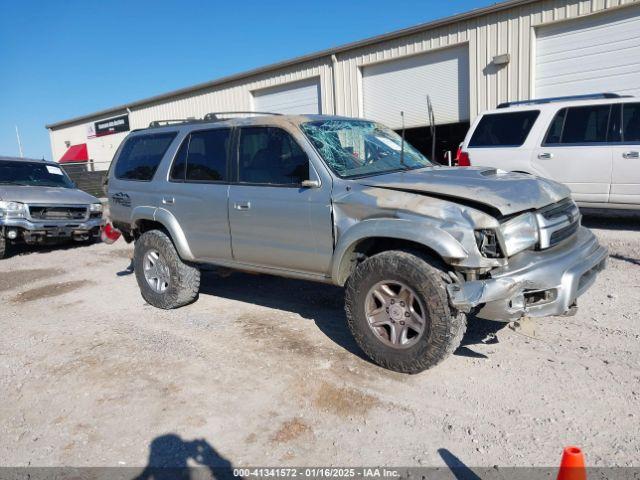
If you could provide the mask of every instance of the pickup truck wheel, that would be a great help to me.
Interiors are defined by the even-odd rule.
[[[168,309],[178,308],[194,301],[198,294],[200,283],[200,272],[197,267],[184,263],[178,254],[172,241],[162,230],[150,230],[141,235],[135,243],[134,254],[134,270],[143,299],[157,308]]]
[[[450,309],[443,273],[417,254],[403,251],[388,251],[373,256],[361,263],[347,281],[345,306],[349,328],[359,346],[375,363],[388,369],[404,373],[418,373],[434,366],[446,358],[459,346],[466,329],[466,317]]]

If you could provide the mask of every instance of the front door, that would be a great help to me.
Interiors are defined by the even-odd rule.
[[[231,231],[233,258],[240,263],[326,275],[329,271],[333,248],[331,209],[330,201],[331,185],[324,183],[314,187],[302,187],[302,180],[319,180],[309,161],[308,156],[291,135],[283,129],[274,127],[244,127],[239,130],[237,168],[237,183],[231,184],[229,192],[229,218]]]
[[[569,187],[575,200],[584,202],[603,203],[608,202],[612,168],[612,148],[607,143],[609,120],[611,105],[597,105],[563,108],[556,114],[549,129],[533,153],[532,164],[540,175],[563,183]]]
[[[228,216],[228,180],[229,170],[227,161],[231,147],[231,129],[223,128],[206,130],[195,131],[185,138],[175,157],[169,173],[169,181],[163,189],[160,208],[168,210],[176,218],[184,233],[188,244],[195,258],[199,260],[232,260]]]
[[[640,205],[640,103],[627,103],[622,105],[622,127],[621,132],[622,136],[621,143],[613,148],[613,167],[610,197],[610,203]]]

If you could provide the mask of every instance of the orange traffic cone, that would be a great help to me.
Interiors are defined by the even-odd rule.
[[[557,478],[557,480],[585,480],[587,479],[584,456],[580,448],[575,446],[569,446],[564,448],[560,466]]]

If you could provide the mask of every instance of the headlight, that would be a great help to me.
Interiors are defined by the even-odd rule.
[[[492,229],[482,229],[474,231],[476,241],[478,248],[482,255],[488,258],[501,258],[505,255],[503,255],[497,238],[496,231]]]
[[[0,201],[0,217],[13,218],[24,218],[26,210],[25,204],[19,202],[7,201]]]
[[[90,209],[89,209],[91,213],[100,212],[104,211],[103,210],[103,205],[100,203],[94,203],[90,205]]]
[[[537,244],[539,240],[539,235],[537,222],[535,217],[532,213],[527,213],[508,221],[501,225],[501,230],[506,250],[506,255],[510,256],[527,249]]]

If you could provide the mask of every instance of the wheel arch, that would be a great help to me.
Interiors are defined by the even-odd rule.
[[[185,234],[176,218],[168,211],[164,209],[144,207],[137,211],[134,211],[131,222],[137,232],[142,233],[149,230],[158,229],[165,231],[174,244],[180,256],[184,260],[194,261],[195,259],[190,248]]]
[[[361,222],[350,229],[339,241],[334,253],[334,260],[332,266],[332,278],[334,283],[343,286],[361,259],[388,250],[410,250],[417,251],[440,262],[445,263],[453,259],[461,260],[469,256],[461,244],[450,234],[443,230],[427,224],[417,224],[411,221],[396,219],[380,219]]]

